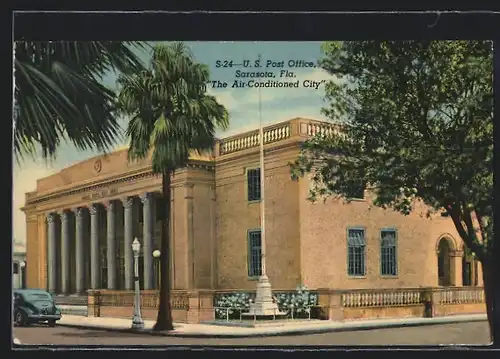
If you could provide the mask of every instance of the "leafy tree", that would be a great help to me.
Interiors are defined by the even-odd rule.
[[[15,63],[14,150],[17,161],[21,160],[26,154],[34,156],[40,146],[42,155],[45,159],[54,157],[58,146],[63,139],[71,142],[80,150],[91,149],[106,150],[113,144],[119,133],[119,125],[115,116],[115,92],[105,86],[101,82],[103,76],[111,70],[127,73],[138,71],[144,67],[127,43],[107,41],[82,42],[76,41],[62,41],[36,42],[22,41],[15,43]],[[143,48],[143,43],[133,43],[134,47]]]
[[[182,43],[175,43],[167,46],[161,45],[154,46],[150,67],[142,72],[130,75],[123,75],[119,77],[120,92],[118,98],[120,110],[130,117],[126,134],[130,141],[128,156],[130,160],[145,158],[152,152],[152,172],[162,175],[162,189],[165,207],[161,238],[161,269],[160,300],[158,316],[153,330],[173,330],[170,299],[169,251],[171,186],[171,176],[176,169],[184,167],[188,162],[190,153],[194,151],[199,153],[214,148],[216,126],[226,130],[228,124],[228,115],[226,109],[215,98],[206,93],[206,84],[209,80],[209,72],[207,66],[195,62],[188,48]]]
[[[362,41],[358,42],[328,42],[323,45],[324,56],[319,63],[322,68],[337,78],[326,85],[326,100],[330,103],[322,112],[337,122],[341,132],[336,135],[317,136],[305,142],[299,158],[292,165],[292,177],[297,178],[307,173],[313,178],[312,201],[323,195],[347,199],[350,191],[362,182],[374,193],[374,205],[395,210],[406,215],[413,211],[416,201],[423,201],[432,212],[439,211],[450,217],[464,243],[471,249],[482,264],[487,309],[492,338],[498,343],[498,331],[494,335],[493,320],[493,291],[499,289],[493,282],[498,275],[493,256],[493,99],[492,82],[493,64],[492,43],[487,41],[399,41]]]

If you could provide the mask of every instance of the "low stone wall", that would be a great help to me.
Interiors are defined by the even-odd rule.
[[[204,320],[214,320],[213,299],[213,293],[210,291],[180,291],[176,290],[171,292],[171,298],[172,318],[174,322],[189,323],[198,323]],[[132,318],[133,314],[134,291],[93,290],[88,292],[88,316],[101,317]],[[151,291],[141,291],[141,314],[143,318],[147,320],[154,320],[157,318],[159,301],[159,293],[156,289]]]
[[[453,287],[451,288],[444,288],[433,292],[433,298],[434,308],[433,315],[438,316],[444,316],[458,314],[467,314],[486,313],[486,306],[483,288]]]
[[[319,319],[341,321],[345,320],[445,316],[449,315],[486,313],[483,287],[447,287],[445,288],[411,288],[350,290],[346,291],[326,289],[312,290],[318,294]],[[196,323],[215,320],[214,297],[218,292],[209,290],[185,291],[176,290],[171,292],[172,317],[175,322]],[[132,318],[134,293],[130,291],[95,290],[88,292],[88,316],[103,317]],[[158,291],[141,291],[141,314],[145,320],[155,320],[157,316],[159,295]]]
[[[416,317],[431,317],[462,314],[473,314],[486,313],[483,287],[452,287],[450,288],[411,288],[389,289],[368,289],[343,291],[324,289],[319,289],[319,303],[322,319],[342,321],[344,320]]]
[[[88,312],[88,310],[87,305],[83,306],[83,305],[76,306],[72,305],[57,305],[63,315],[64,315],[87,316]]]
[[[377,319],[400,318],[424,317],[425,313],[425,307],[422,305],[407,305],[409,306],[395,307],[369,308],[344,308],[344,320],[367,319]]]

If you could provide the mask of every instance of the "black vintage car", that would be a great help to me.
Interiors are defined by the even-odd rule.
[[[59,308],[57,308],[51,295],[46,291],[35,289],[16,289],[13,294],[14,296],[14,321],[16,326],[25,326],[34,323],[47,322],[49,326],[54,327],[57,321],[61,319],[61,312]]]

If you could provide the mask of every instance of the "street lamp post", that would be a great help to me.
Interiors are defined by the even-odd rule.
[[[132,249],[134,256],[134,281],[135,285],[134,306],[134,314],[132,322],[132,329],[140,330],[144,328],[144,323],[141,314],[140,306],[141,302],[140,297],[139,270],[139,264],[138,264],[140,249],[141,245],[137,238],[135,238],[132,244]]]
[[[161,263],[160,258],[161,254],[160,250],[154,250],[152,254],[154,259],[158,262],[157,263],[158,267],[156,271],[157,279],[157,289],[159,289],[161,284]]]

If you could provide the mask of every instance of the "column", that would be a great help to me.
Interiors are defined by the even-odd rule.
[[[115,211],[116,207],[114,201],[109,201],[106,206],[107,214],[107,279],[108,289],[116,289],[116,261],[117,257],[116,246],[115,216]]]
[[[55,293],[57,289],[57,275],[56,271],[57,267],[57,263],[56,230],[56,213],[51,213],[47,215],[48,231],[48,251],[47,255],[48,273],[48,292]]]
[[[133,197],[128,197],[123,199],[122,200],[124,211],[124,260],[125,290],[133,290],[133,254],[132,250],[133,234]]]
[[[70,274],[70,227],[69,229],[70,223],[69,213],[65,211],[60,212],[61,224],[61,292],[65,294],[69,294]]]
[[[185,193],[184,197],[185,201],[185,216],[187,227],[186,226],[187,244],[187,249],[188,253],[186,267],[186,288],[190,289],[197,288],[195,280],[196,279],[195,272],[195,253],[194,230],[194,226],[193,222],[194,218],[194,205],[193,201],[194,195],[194,184],[185,184],[184,187]]]
[[[91,289],[99,289],[100,283],[100,263],[99,240],[99,218],[98,214],[99,210],[97,204],[93,204],[89,206],[90,220],[91,220],[90,239],[90,261],[91,265],[90,272],[91,281],[90,286]]]
[[[461,286],[462,284],[462,257],[464,253],[461,251],[452,251],[454,252],[450,252],[450,285],[453,286]]]
[[[152,254],[153,248],[153,221],[154,217],[153,208],[153,202],[154,198],[151,193],[147,193],[141,196],[141,201],[143,204],[143,243],[144,285],[144,290],[149,290],[154,287],[153,283],[154,279],[153,274],[153,258]]]
[[[75,267],[76,283],[75,285],[76,289],[76,293],[79,294],[84,291],[84,278],[85,274],[84,265],[84,225],[83,221],[84,209],[82,208],[76,208],[72,210],[74,211],[76,223],[75,226]]]

